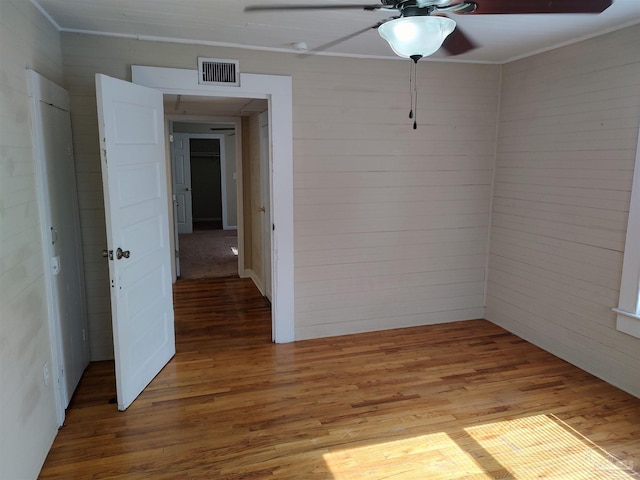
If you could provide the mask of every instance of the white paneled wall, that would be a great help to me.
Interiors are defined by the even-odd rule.
[[[53,377],[45,290],[44,267],[38,210],[26,74],[26,68],[30,67],[57,83],[62,84],[62,55],[59,34],[27,0],[0,0],[0,280],[0,479],[28,479],[36,477],[57,431],[53,385],[44,383],[43,366],[47,363]]]
[[[419,64],[418,130],[412,130],[409,117],[408,61],[368,62],[355,68],[350,62],[319,59],[297,75],[294,82],[295,196],[296,338],[308,338],[483,317],[483,289],[492,163],[495,137],[499,67],[492,66],[456,65],[424,62]]]
[[[130,64],[195,68],[198,56],[240,59],[241,72],[292,75],[294,114],[294,194],[296,335],[297,339],[483,317],[483,286],[489,218],[489,205],[500,71],[498,66],[420,62],[419,67],[418,130],[410,129],[409,61],[380,61],[320,57],[300,58],[295,55],[140,41],[63,33],[66,86],[71,93],[84,236],[93,359],[110,356],[110,336],[107,270],[100,253],[105,243],[93,81],[97,72],[128,79]]]
[[[639,121],[640,99],[640,25],[508,64],[503,67],[501,103],[491,237],[491,248],[486,318],[621,388],[640,397],[640,340],[616,331],[613,307],[617,306],[622,260]]]

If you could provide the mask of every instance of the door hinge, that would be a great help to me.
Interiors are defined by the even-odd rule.
[[[172,143],[174,142],[174,138],[173,134],[170,134],[169,137],[169,142]]]
[[[175,253],[175,258],[180,258],[180,255],[178,250],[176,250]]]

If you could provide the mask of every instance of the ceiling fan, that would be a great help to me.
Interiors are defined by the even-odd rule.
[[[436,0],[380,0],[380,4],[337,4],[333,3],[315,4],[279,4],[247,6],[244,12],[300,10],[341,10],[388,11],[396,14],[371,26],[316,48],[311,53],[322,51],[372,29],[377,29],[380,35],[388,42],[395,53],[402,57],[412,58],[416,63],[420,58],[433,54],[442,47],[448,55],[460,55],[478,47],[460,28],[456,28],[456,22],[445,15],[451,14],[464,15],[493,14],[551,14],[574,13],[601,13],[612,4],[612,0]]]
[[[377,29],[380,36],[386,40],[397,56],[413,59],[410,80],[411,106],[408,118],[413,119],[413,129],[417,129],[417,62],[422,58],[433,54],[441,48],[450,55],[460,55],[478,47],[460,28],[456,28],[456,22],[446,15],[451,14],[464,15],[491,14],[542,14],[601,13],[611,5],[613,0],[380,0],[379,4],[280,4],[246,6],[245,12],[266,11],[309,10],[347,10],[384,11],[395,12],[394,15],[371,26],[313,49],[308,54],[320,52],[372,29]]]

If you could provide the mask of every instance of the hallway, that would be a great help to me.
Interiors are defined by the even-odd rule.
[[[230,230],[199,228],[194,228],[193,233],[179,235],[180,263],[180,279],[185,280],[202,279],[204,278],[238,276],[238,242],[236,230]]]

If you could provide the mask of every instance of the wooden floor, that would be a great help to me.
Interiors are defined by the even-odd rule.
[[[93,363],[84,376],[41,473],[41,478],[80,479],[128,478],[161,479],[483,479],[502,478],[596,479],[640,478],[640,401],[483,320],[330,338],[280,345],[270,343],[270,309],[250,281],[235,278],[179,282],[175,288],[177,355],[125,413],[108,402],[115,396],[112,362]]]

